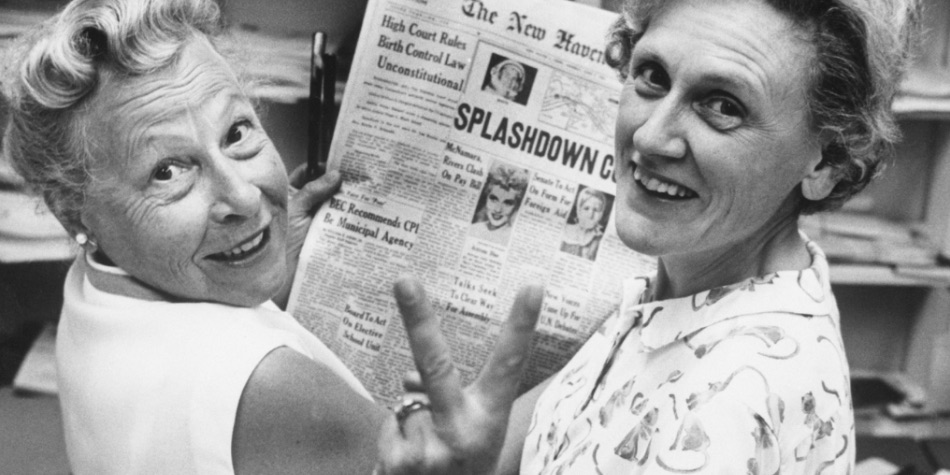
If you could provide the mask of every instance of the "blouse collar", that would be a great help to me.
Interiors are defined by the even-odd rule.
[[[135,278],[119,267],[98,262],[92,253],[84,251],[76,261],[82,266],[89,283],[102,292],[148,301],[175,301],[169,295],[151,287]]]
[[[625,281],[619,321],[614,335],[622,335],[635,327],[638,331],[645,350],[652,351],[680,339],[685,338],[717,322],[738,317],[766,313],[786,313],[807,316],[831,316],[836,306],[831,291],[827,259],[815,242],[807,241],[806,246],[812,258],[811,267],[801,270],[781,271],[748,279],[734,284],[703,291],[689,296],[659,301],[651,301],[651,284],[655,278],[636,278]]]

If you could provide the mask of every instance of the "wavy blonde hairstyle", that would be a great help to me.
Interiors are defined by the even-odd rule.
[[[485,185],[482,189],[478,204],[478,209],[472,222],[488,221],[488,218],[485,204],[493,186],[508,191],[514,190],[516,193],[517,202],[509,219],[512,223],[520,208],[521,202],[526,192],[529,179],[529,174],[527,170],[508,165],[500,162],[496,162],[490,167]]]
[[[10,108],[9,122],[3,143],[15,169],[35,191],[40,192],[53,213],[72,234],[78,230],[89,176],[90,155],[88,139],[83,131],[83,109],[97,93],[104,75],[121,78],[142,76],[171,67],[176,63],[184,46],[197,35],[211,37],[221,32],[219,8],[213,0],[76,0],[17,44],[13,49],[4,72],[4,93]]]
[[[918,36],[920,17],[920,0],[749,0],[763,1],[788,17],[799,27],[803,37],[813,45],[817,53],[811,66],[808,96],[809,118],[814,129],[829,140],[822,150],[822,165],[834,167],[838,182],[829,197],[819,201],[800,199],[800,212],[805,214],[837,208],[863,188],[882,171],[884,161],[893,153],[893,145],[900,137],[891,109],[892,102]],[[666,0],[626,0],[622,14],[608,35],[607,60],[624,80],[628,74],[632,48],[648,28],[651,21],[670,2]]]

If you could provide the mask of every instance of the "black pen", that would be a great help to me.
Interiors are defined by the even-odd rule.
[[[326,44],[327,40],[325,32],[316,32],[313,36],[311,56],[310,81],[310,88],[307,171],[309,179],[315,179],[325,172],[325,168],[328,158],[333,128],[335,105],[336,59],[331,55],[326,53]]]

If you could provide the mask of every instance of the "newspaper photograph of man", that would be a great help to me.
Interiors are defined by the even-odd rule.
[[[483,81],[482,90],[522,105],[526,104],[530,95],[532,85],[538,69],[496,53],[492,53]]]
[[[509,239],[514,221],[526,191],[529,175],[527,170],[496,162],[489,171],[488,178],[480,196],[469,232],[470,236],[498,244],[506,245]]]
[[[613,203],[613,196],[591,188],[581,186],[579,190],[565,227],[560,250],[566,253],[593,261],[596,257],[605,228],[609,219],[611,207]]]

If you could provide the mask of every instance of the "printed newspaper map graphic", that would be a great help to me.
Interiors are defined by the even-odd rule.
[[[552,78],[542,105],[539,121],[603,143],[613,142],[614,127],[619,99],[617,92],[567,74],[555,72]]]

